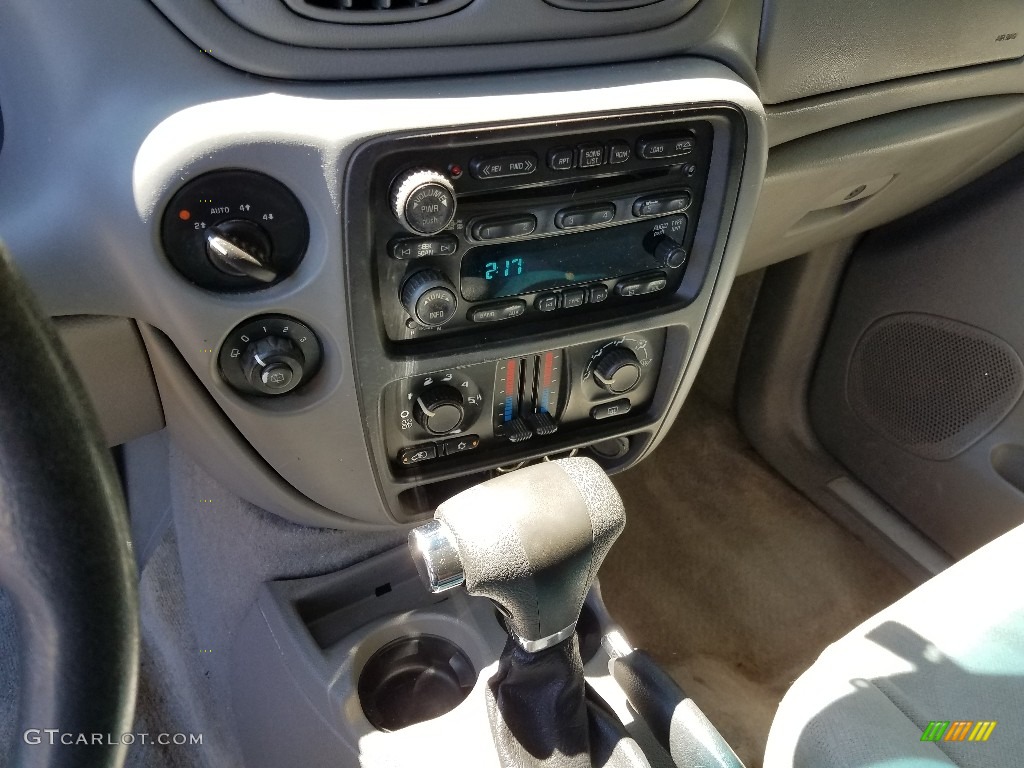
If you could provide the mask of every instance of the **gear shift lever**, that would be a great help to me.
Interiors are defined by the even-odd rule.
[[[580,458],[539,464],[483,483],[453,497],[438,508],[434,521],[411,531],[409,539],[416,564],[432,592],[439,592],[464,584],[469,594],[491,598],[505,616],[510,633],[523,650],[535,653],[562,642],[573,634],[584,601],[603,560],[626,523],[622,501],[608,477],[593,460]]]
[[[587,709],[583,672],[575,632],[582,605],[603,560],[626,523],[622,502],[608,477],[593,460],[576,458],[540,464],[497,478],[467,490],[439,506],[433,521],[410,532],[409,541],[417,566],[431,591],[438,592],[464,584],[469,594],[491,598],[505,617],[510,637],[502,653],[497,674],[489,681],[488,710],[494,739],[503,766],[589,767],[591,748],[604,749],[594,739],[608,732],[607,722],[594,722],[601,715]],[[641,755],[629,759],[634,764],[646,764]]]

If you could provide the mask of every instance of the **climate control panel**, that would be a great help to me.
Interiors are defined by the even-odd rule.
[[[427,472],[430,466],[450,466],[471,453],[496,463],[524,452],[542,452],[556,438],[612,418],[623,420],[640,416],[650,403],[656,387],[665,340],[664,328],[611,338],[597,344],[583,344],[416,375],[391,383],[384,392],[383,412],[385,441],[392,467],[398,472]]]

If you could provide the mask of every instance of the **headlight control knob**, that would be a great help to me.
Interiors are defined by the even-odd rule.
[[[413,410],[415,418],[425,430],[435,435],[445,435],[459,428],[462,424],[465,415],[464,402],[461,394],[456,388],[446,385],[434,385],[421,392],[416,399]]]
[[[279,277],[272,264],[272,245],[270,239],[259,225],[250,221],[236,219],[227,221],[208,227],[205,231],[206,253],[213,266],[226,274],[238,277],[247,277],[263,283],[272,283]]]
[[[242,364],[247,379],[254,388],[266,394],[274,395],[286,393],[299,385],[304,375],[304,356],[301,349],[289,339],[275,336],[268,336],[252,343],[246,350]]]
[[[303,323],[283,315],[266,315],[253,318],[233,329],[224,342],[219,353],[219,367],[226,382],[235,390],[248,395],[279,396],[292,391],[309,381],[319,369],[322,357],[320,343],[311,329]]]
[[[444,274],[434,269],[424,269],[416,272],[407,278],[401,289],[400,296],[401,302],[414,320],[426,327],[440,327],[453,318],[457,309],[458,301],[455,288]]]
[[[604,389],[613,394],[624,394],[634,389],[640,383],[642,367],[636,355],[631,349],[621,346],[615,346],[603,353],[594,367],[593,374],[595,381]]]
[[[415,234],[432,235],[444,230],[454,219],[456,206],[454,190],[448,179],[441,173],[427,169],[410,170],[399,177],[392,186],[391,197],[391,205],[394,214],[403,227]]]

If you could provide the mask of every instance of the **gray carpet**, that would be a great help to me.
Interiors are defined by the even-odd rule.
[[[831,520],[766,466],[741,437],[729,411],[694,391],[666,440],[643,465],[614,478],[627,506],[627,528],[609,556],[600,574],[604,599],[633,642],[659,660],[715,723],[749,768],[760,767],[771,719],[784,691],[828,644],[911,589],[910,582]]]

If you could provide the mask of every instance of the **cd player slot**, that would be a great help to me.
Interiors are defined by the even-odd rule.
[[[527,189],[506,190],[494,192],[466,194],[460,197],[460,205],[498,205],[511,203],[521,205],[525,202],[542,204],[548,199],[556,201],[572,200],[580,196],[610,190],[621,192],[627,192],[634,186],[646,188],[653,183],[658,184],[671,177],[682,177],[679,172],[680,166],[674,165],[644,171],[569,182],[535,186]],[[679,183],[685,183],[685,178],[679,178]]]

